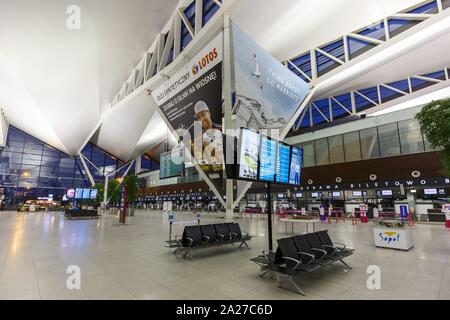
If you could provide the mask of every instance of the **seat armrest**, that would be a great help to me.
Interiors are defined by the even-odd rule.
[[[304,252],[299,252],[297,253],[301,256],[307,256],[311,258],[308,262],[307,264],[310,264],[315,258],[316,257],[312,254],[311,254]]]
[[[222,234],[219,234],[218,232],[217,236],[221,239],[219,240],[222,240],[226,237]]]
[[[208,236],[202,236],[202,239],[203,237],[206,241],[207,242],[211,241],[210,240],[210,237]]]
[[[320,256],[321,259],[327,255],[327,252],[325,250],[316,248],[310,248],[315,252],[319,252],[323,254]]]
[[[340,246],[338,247],[344,249],[348,246],[345,244],[337,242],[333,242],[333,244],[336,246]]]
[[[301,260],[299,260],[289,257],[282,257],[282,259],[291,261],[296,263],[296,265],[291,269],[294,270],[301,264]]]
[[[230,233],[230,237],[233,238],[237,237],[237,233],[231,232]]]
[[[336,247],[335,246],[327,245],[323,245],[324,248],[332,248],[334,253],[336,253],[338,251]]]
[[[189,241],[189,242],[188,246],[190,247],[194,241],[195,240],[191,238],[187,238],[185,239]]]

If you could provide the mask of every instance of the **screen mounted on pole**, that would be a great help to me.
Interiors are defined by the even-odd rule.
[[[260,162],[259,165],[259,180],[270,182],[274,182],[275,180],[276,163],[277,147],[277,142],[265,136],[261,136]]]
[[[253,180],[257,180],[258,174],[259,152],[260,142],[260,138],[259,134],[250,130],[246,129],[242,129],[241,138],[241,143],[239,153],[239,178]]]
[[[300,185],[301,181],[301,176],[303,157],[303,149],[298,147],[293,146],[291,152],[290,172],[289,177],[289,184],[294,185]]]

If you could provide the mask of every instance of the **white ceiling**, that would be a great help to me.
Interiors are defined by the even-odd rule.
[[[99,123],[102,114],[107,110],[112,98],[122,85],[175,10],[178,0],[151,1],[143,0],[40,0],[38,6],[35,0],[0,1],[0,70],[4,71],[0,77],[0,102],[5,111],[10,123],[40,139],[70,154],[76,154]],[[81,10],[81,30],[70,30],[65,26],[69,16],[66,12],[69,5],[77,5]]]
[[[70,154],[75,154],[94,133],[93,141],[105,150],[123,160],[128,160],[159,144],[166,135],[166,127],[146,95],[137,95],[123,105],[110,109],[109,104],[133,70],[157,35],[174,13],[178,0],[41,0],[38,7],[35,0],[0,1],[0,106],[4,108],[9,121],[13,125]],[[417,0],[276,0],[235,0],[231,8],[232,19],[261,45],[280,60],[291,58],[316,46],[321,45],[421,1]],[[382,77],[386,74],[395,78],[409,72],[416,59],[412,53],[403,60],[393,61],[392,66],[370,71],[372,73],[361,76],[357,83],[367,83],[372,76]],[[81,8],[82,22],[80,30],[71,31],[66,28],[67,15],[66,10],[69,5],[77,5]],[[427,66],[432,67],[446,61],[447,55],[440,54],[438,59],[431,59],[431,49],[434,44],[430,44],[427,53]],[[444,52],[448,52],[449,36],[436,44]],[[357,84],[350,82],[338,89],[344,90]]]

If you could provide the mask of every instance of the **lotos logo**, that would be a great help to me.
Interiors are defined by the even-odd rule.
[[[399,242],[400,240],[400,234],[397,232],[386,232],[388,231],[380,233],[379,234],[381,241],[387,242],[389,244],[392,242]]]
[[[195,75],[199,73],[200,71],[206,67],[216,59],[217,59],[218,55],[217,48],[214,48],[202,58],[201,58],[199,62],[195,64],[192,68],[192,74]]]

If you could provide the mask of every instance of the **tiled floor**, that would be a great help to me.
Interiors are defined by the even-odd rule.
[[[98,220],[84,220],[68,221],[59,213],[28,213],[0,212],[0,299],[450,299],[450,232],[440,225],[419,225],[413,229],[414,248],[408,252],[377,248],[373,246],[372,224],[352,226],[350,222],[328,225],[320,225],[317,229],[328,228],[333,239],[343,241],[356,250],[356,254],[346,259],[353,269],[348,271],[342,264],[335,264],[317,273],[300,277],[300,283],[307,297],[277,287],[275,278],[259,278],[258,267],[248,259],[255,256],[267,247],[265,236],[267,221],[260,218],[237,219],[243,229],[256,237],[249,242],[251,250],[228,246],[220,248],[205,249],[196,252],[194,261],[179,259],[164,246],[168,236],[167,215],[153,211],[137,211],[135,217],[130,217],[126,226],[117,226],[117,217],[107,215]],[[81,290],[68,290],[66,286],[67,277],[66,270],[69,265],[78,265],[81,269]],[[369,265],[378,265],[381,269],[381,290],[368,290],[366,283],[368,276],[366,270]],[[181,234],[184,225],[178,222],[196,220],[192,214],[177,214],[173,234]],[[284,236],[284,223],[274,222],[274,239]],[[223,219],[204,217],[202,223],[223,222]],[[303,233],[302,226],[296,226],[296,233]]]

